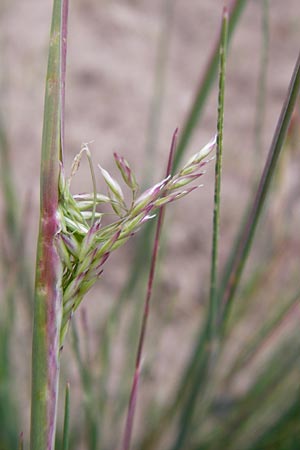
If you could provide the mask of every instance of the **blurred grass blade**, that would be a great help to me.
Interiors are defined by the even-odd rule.
[[[43,136],[42,141],[41,172],[40,221],[37,255],[34,312],[33,345],[32,352],[32,392],[31,415],[31,450],[54,450],[59,373],[59,342],[62,311],[62,271],[61,262],[55,244],[55,237],[60,227],[57,213],[58,207],[58,190],[59,170],[62,154],[61,150],[63,99],[62,80],[63,76],[62,69],[66,64],[61,61],[66,55],[62,45],[66,45],[67,0],[54,0],[50,40],[45,99]]]
[[[12,347],[11,343],[15,329],[14,325],[16,317],[14,303],[15,291],[14,287],[15,281],[14,275],[12,280],[8,282],[8,286],[3,296],[6,304],[2,305],[0,325],[0,388],[0,442],[3,446],[3,448],[16,448],[17,446],[18,439],[16,431],[18,428],[19,416],[16,404],[17,397],[12,368]]]
[[[68,383],[66,384],[65,397],[65,403],[64,418],[63,437],[63,441],[62,450],[68,450],[69,448],[70,427],[70,384]]]
[[[227,9],[224,9],[221,33],[220,52],[220,68],[219,85],[218,108],[217,133],[217,144],[215,170],[215,185],[214,198],[213,221],[213,230],[212,247],[211,266],[210,287],[209,310],[209,322],[208,326],[211,340],[215,338],[217,334],[217,319],[219,312],[219,307],[217,293],[218,258],[219,235],[220,223],[221,183],[222,164],[223,142],[224,108],[225,82],[226,58],[227,50],[228,28],[228,13]]]
[[[27,234],[23,231],[18,211],[18,203],[10,157],[10,148],[6,131],[6,126],[2,112],[0,110],[0,175],[1,191],[3,195],[4,207],[4,219],[3,224],[10,248],[13,254],[14,265],[18,268],[18,273],[16,277],[16,285],[20,286],[25,298],[29,312],[31,313],[32,307],[33,289],[27,262],[24,252],[24,240],[23,236]],[[1,97],[4,88],[1,81]],[[19,251],[21,247],[23,251]]]
[[[240,354],[239,354],[226,378],[227,382],[228,381],[247,364],[249,364],[255,356],[262,348],[266,342],[270,340],[273,335],[277,332],[282,323],[286,321],[290,315],[294,313],[296,307],[298,308],[300,300],[300,292],[299,292],[287,302],[279,307],[269,320],[264,323],[260,330],[254,334],[252,338],[242,349]]]
[[[223,329],[224,328],[237,287],[250,249],[252,244],[257,224],[260,217],[275,169],[277,164],[278,158],[281,152],[299,91],[300,85],[300,55],[299,53],[291,80],[287,95],[284,102],[265,165],[253,203],[251,206],[244,225],[240,233],[229,260],[229,266],[227,266],[227,272],[222,284],[223,287],[219,295],[222,299],[223,316],[221,319]]]
[[[286,339],[280,346],[275,348],[268,360],[259,374],[253,381],[251,386],[243,397],[234,403],[234,408],[227,414],[223,424],[215,430],[214,436],[212,438],[214,445],[210,448],[219,448],[222,443],[222,448],[237,448],[234,444],[235,440],[238,440],[251,424],[252,420],[254,424],[254,429],[256,428],[262,413],[268,409],[275,410],[280,410],[282,401],[289,401],[293,399],[297,389],[295,382],[299,369],[299,354],[300,342],[297,330],[294,330],[290,337]],[[285,381],[289,381],[289,385],[292,389],[291,394]],[[247,448],[247,444],[240,447]],[[276,396],[280,397],[275,401]]]
[[[221,37],[221,33],[215,45],[204,73],[201,80],[188,115],[185,122],[181,135],[180,135],[177,149],[174,160],[174,171],[178,168],[184,153],[195,129],[205,105],[209,94],[212,88],[218,70],[219,52]],[[247,0],[233,0],[229,8],[228,35],[228,42],[230,41],[243,10],[247,3]]]
[[[298,396],[295,396],[294,400],[286,410],[281,410],[278,419],[264,430],[262,434],[256,439],[256,441],[249,446],[249,450],[262,450],[260,449],[269,450],[277,449],[288,450],[297,450],[300,439],[300,417],[299,400]]]
[[[11,235],[11,240],[18,239],[17,212],[17,203],[15,189],[14,185],[13,180],[12,170],[9,158],[9,146],[5,130],[4,120],[3,122],[2,118],[2,114],[0,114],[0,159],[1,163],[0,166],[0,170],[1,190],[3,194],[3,198],[5,202],[4,217],[4,223],[5,227]]]

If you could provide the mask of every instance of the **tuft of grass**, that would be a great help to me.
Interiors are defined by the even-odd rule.
[[[124,307],[130,302],[116,303],[111,307],[107,322],[101,329],[97,364],[82,350],[74,314],[87,293],[102,275],[103,267],[110,255],[144,227],[148,237],[157,214],[158,218],[146,297],[143,310],[133,378],[123,438],[123,449],[128,450],[137,444],[132,437],[141,376],[146,379],[152,361],[142,364],[158,249],[165,206],[195,190],[211,152],[216,148],[216,155],[210,290],[206,317],[199,328],[189,359],[171,399],[164,406],[153,401],[144,406],[148,424],[146,429],[140,429],[138,448],[147,449],[169,448],[179,450],[187,448],[198,450],[278,448],[284,450],[297,450],[300,435],[298,403],[299,333],[293,319],[299,309],[299,289],[296,270],[292,287],[280,286],[277,300],[272,303],[272,309],[244,339],[239,351],[228,360],[227,352],[232,342],[239,338],[238,329],[248,321],[251,306],[256,307],[255,297],[261,296],[263,302],[269,296],[268,287],[276,277],[275,269],[282,263],[274,251],[256,269],[244,287],[242,277],[266,201],[271,191],[271,182],[283,149],[300,88],[300,55],[298,58],[265,165],[256,190],[234,243],[221,280],[219,280],[219,257],[222,150],[223,142],[224,90],[227,38],[232,34],[247,1],[233,0],[223,15],[222,29],[179,139],[173,170],[170,161],[165,178],[141,194],[136,177],[127,161],[118,154],[114,154],[117,170],[130,196],[129,203],[120,182],[102,167],[95,173],[88,145],[84,144],[74,161],[70,177],[66,176],[63,160],[64,148],[64,117],[68,0],[54,0],[46,91],[41,170],[41,214],[37,257],[32,365],[32,391],[31,450],[53,450],[56,436],[56,447],[66,450],[76,448],[78,437],[84,434],[84,444],[88,450],[114,447],[119,436],[128,397],[127,382],[132,373],[132,358],[142,305],[137,304],[128,322],[130,331],[123,347],[124,357],[120,384],[111,397],[112,355],[116,341],[115,336],[122,326]],[[19,254],[22,225],[19,218],[5,129],[2,119],[0,123],[1,188],[4,195],[4,224],[12,253],[11,262],[6,251],[1,253],[1,266],[5,275],[4,307],[0,335],[0,416],[2,421],[0,449],[27,448],[22,433],[16,432],[18,417],[12,379],[11,341],[14,330],[16,286],[30,298],[30,285],[24,253]],[[70,385],[66,384],[63,429],[62,437],[56,431],[56,414],[61,355],[71,323],[73,351],[83,391],[85,423],[80,427],[70,422]],[[217,136],[180,168],[181,160],[201,115],[220,64]],[[78,169],[83,155],[87,155],[93,187],[91,193],[73,194],[71,188],[72,178]],[[261,100],[265,96],[268,43],[268,0],[262,3],[264,18],[260,84]],[[153,111],[161,111],[163,92],[163,76],[157,67],[157,91]],[[165,27],[162,31],[163,46],[160,50],[165,64],[171,16],[167,9]],[[132,275],[122,296],[129,296],[142,271],[134,265]],[[256,132],[256,148],[262,148],[262,125],[263,106],[257,115]],[[105,195],[97,191],[97,173],[103,177],[107,188]],[[159,123],[159,113],[152,124],[154,149]],[[247,383],[242,392],[235,391],[241,377]],[[150,254],[151,244],[143,242],[143,257]],[[171,153],[176,149],[174,135]],[[283,239],[281,248],[290,244]],[[171,7],[171,3],[167,0],[164,6]]]

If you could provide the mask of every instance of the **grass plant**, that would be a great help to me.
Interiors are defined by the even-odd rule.
[[[18,262],[19,243],[23,225],[18,216],[18,202],[14,184],[4,121],[0,120],[1,188],[4,200],[4,229],[9,242],[8,253],[4,244],[0,260],[5,279],[3,294],[5,308],[1,318],[0,349],[1,366],[0,373],[0,449],[69,450],[82,447],[91,450],[118,448],[149,450],[167,448],[171,450],[268,449],[296,450],[300,437],[299,414],[299,335],[295,318],[299,310],[299,287],[297,273],[290,270],[291,289],[281,285],[271,303],[272,310],[260,318],[249,336],[245,335],[236,353],[230,354],[232,343],[238,339],[239,326],[246,326],[252,310],[259,304],[258,297],[269,302],[267,293],[289,255],[273,251],[255,271],[248,271],[248,284],[245,280],[244,272],[267,201],[272,196],[272,182],[281,154],[286,149],[286,138],[300,91],[300,55],[298,56],[261,176],[244,212],[243,219],[222,273],[219,252],[223,237],[220,225],[222,195],[221,182],[224,143],[225,77],[228,43],[246,5],[247,0],[234,0],[223,10],[221,31],[177,141],[177,129],[173,136],[165,177],[151,187],[141,191],[132,167],[124,157],[114,152],[115,169],[120,180],[101,166],[94,167],[88,144],[84,144],[73,162],[69,177],[64,163],[65,143],[65,89],[67,44],[68,0],[54,0],[45,98],[40,181],[40,216],[36,268],[32,357],[32,384],[30,444],[26,432],[20,434],[16,392],[12,386],[12,342],[17,306],[14,298],[18,287],[31,306],[31,288],[26,259],[22,251]],[[201,318],[184,367],[166,402],[155,397],[149,402],[141,395],[147,375],[151,378],[152,359],[144,351],[152,331],[148,323],[152,306],[155,274],[159,268],[157,261],[165,208],[196,190],[207,164],[216,150],[212,224],[212,245],[205,317]],[[141,239],[129,278],[119,300],[111,306],[99,330],[97,349],[92,358],[89,353],[89,332],[85,317],[79,322],[77,309],[90,308],[85,296],[103,275],[103,268],[112,254],[140,231]],[[182,164],[190,139],[200,120],[216,75],[219,67],[217,134],[200,150]],[[256,146],[262,158],[263,141],[262,126],[265,105],[269,26],[268,22],[269,2],[263,3],[263,42],[258,89],[260,97],[256,126]],[[72,414],[71,385],[60,366],[70,342],[83,396],[83,412],[75,419]],[[72,181],[85,155],[88,161],[93,192],[73,194]],[[145,300],[135,301],[133,293],[138,282],[146,280],[140,257],[148,258],[152,251]],[[162,31],[163,45],[159,53],[166,63],[171,29],[171,3],[166,0],[165,27]],[[158,66],[153,112],[161,111],[165,79]],[[160,123],[160,115],[152,114],[149,147],[155,149]],[[61,427],[57,425],[60,377],[65,394]],[[118,345],[124,357],[116,377],[113,353]],[[106,193],[98,192],[97,181],[99,177],[105,182]],[[237,389],[241,378],[245,382],[242,390]],[[118,334],[123,338],[122,345],[117,342]],[[150,241],[155,224],[156,232]]]

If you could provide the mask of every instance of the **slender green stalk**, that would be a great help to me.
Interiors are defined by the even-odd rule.
[[[277,163],[279,156],[281,152],[291,118],[296,102],[300,87],[300,52],[295,66],[288,91],[277,125],[270,148],[268,156],[259,184],[256,195],[236,244],[230,260],[231,262],[222,284],[224,288],[220,294],[222,298],[223,315],[222,320],[222,327],[225,327],[227,317],[240,279],[252,244],[258,221],[260,217]]]
[[[62,104],[64,96],[64,73],[62,59],[65,55],[66,29],[68,4],[67,0],[54,0],[49,52],[48,68],[46,84],[43,137],[42,142],[41,177],[40,221],[37,253],[33,335],[32,364],[31,443],[30,450],[53,450],[55,438],[59,371],[60,333],[62,313],[62,264],[56,248],[55,238],[60,228],[58,216],[58,188],[60,164],[62,155]]]
[[[218,257],[219,236],[220,220],[220,206],[221,200],[220,196],[221,186],[222,157],[223,149],[223,135],[224,113],[225,74],[226,64],[227,43],[228,33],[228,10],[224,8],[222,24],[220,48],[220,66],[219,87],[218,110],[217,133],[217,148],[216,153],[215,176],[214,206],[213,221],[212,255],[211,260],[210,294],[209,303],[210,310],[209,313],[209,331],[211,339],[215,338],[217,331],[217,320],[219,305],[218,306],[217,287]]]
[[[66,384],[65,397],[65,403],[64,418],[63,437],[63,441],[62,450],[68,450],[69,448],[70,427],[70,384],[68,383]]]
[[[218,109],[217,134],[217,151],[215,169],[215,184],[214,201],[213,228],[211,268],[210,291],[209,308],[207,330],[208,334],[206,338],[209,342],[206,346],[207,350],[207,357],[202,361],[201,368],[201,378],[206,377],[209,368],[207,359],[209,356],[216,356],[215,340],[218,332],[217,327],[217,320],[219,312],[219,301],[217,295],[217,272],[219,235],[220,205],[221,173],[222,165],[223,135],[224,109],[225,75],[226,55],[228,35],[228,12],[226,7],[223,11],[219,57],[219,86]],[[186,441],[189,430],[191,426],[196,402],[198,387],[200,380],[196,377],[193,382],[194,389],[192,388],[188,396],[186,403],[183,408],[178,429],[178,433],[176,441],[172,449],[177,450],[186,447]]]

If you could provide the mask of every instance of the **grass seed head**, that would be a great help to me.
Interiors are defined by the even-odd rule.
[[[108,196],[99,193],[71,195],[70,184],[66,182],[62,171],[60,175],[60,202],[59,206],[61,226],[61,230],[58,236],[58,248],[64,268],[63,285],[63,300],[64,308],[61,335],[61,340],[65,336],[69,321],[85,295],[102,273],[104,265],[112,251],[125,244],[129,238],[135,234],[144,223],[155,217],[155,211],[165,205],[183,197],[199,187],[194,185],[183,190],[182,188],[192,183],[205,173],[199,170],[209,161],[203,160],[214,150],[216,143],[216,137],[212,140],[190,159],[183,169],[173,176],[168,176],[145,191],[136,198],[138,186],[135,176],[127,161],[116,153],[114,155],[116,165],[125,183],[132,193],[132,200],[130,205],[126,205],[124,196],[121,186],[106,170],[99,166],[108,189]],[[104,213],[95,212],[95,207],[104,203],[110,204],[117,217],[110,224],[103,226],[101,220]],[[82,153],[87,150],[83,148],[74,161],[70,180],[78,169]]]

